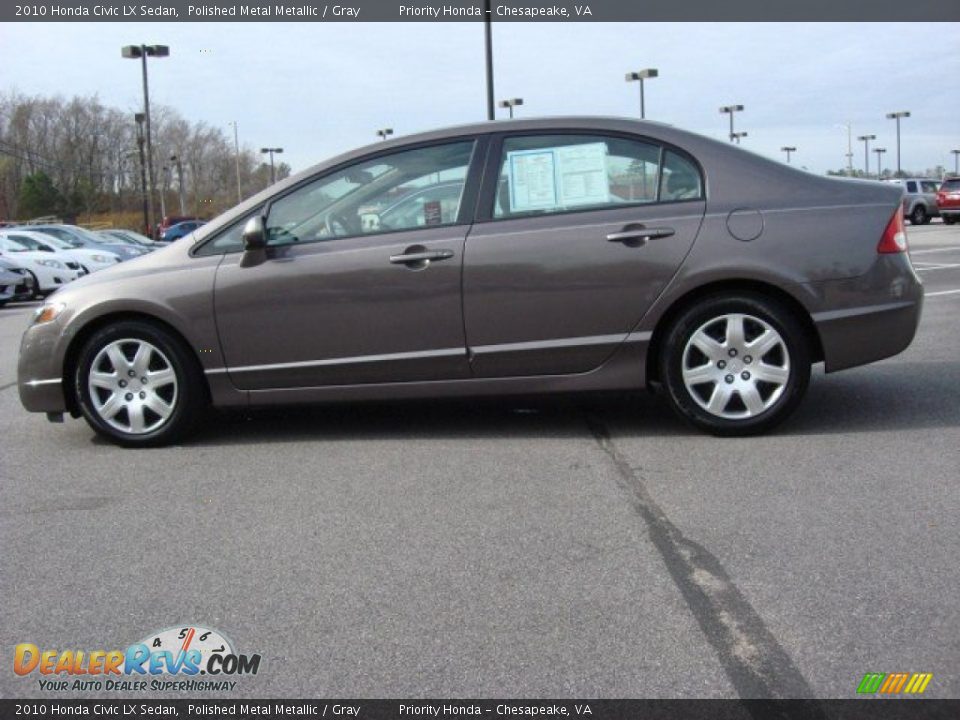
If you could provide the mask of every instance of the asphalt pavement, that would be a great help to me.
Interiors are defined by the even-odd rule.
[[[212,415],[194,441],[182,446],[131,452],[99,440],[80,419],[57,425],[21,409],[14,382],[18,342],[34,304],[0,308],[0,635],[6,657],[0,676],[0,697],[43,697],[35,675],[21,679],[12,672],[13,645],[24,642],[55,649],[122,649],[159,629],[193,623],[221,630],[241,652],[262,654],[260,673],[239,679],[233,695],[252,697],[852,697],[865,672],[932,672],[927,697],[960,697],[960,483],[960,228],[935,223],[908,229],[914,262],[927,287],[919,336],[905,353],[880,363],[825,376],[818,368],[801,409],[773,435],[748,439],[719,439],[699,434],[676,419],[662,400],[652,396],[362,405]],[[60,698],[109,696],[66,692]]]

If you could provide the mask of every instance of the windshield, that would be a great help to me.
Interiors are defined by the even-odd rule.
[[[72,249],[80,246],[79,242],[75,244],[66,240],[60,238],[51,234],[43,234],[43,243],[50,246],[60,249]]]
[[[45,227],[41,228],[37,228],[36,231],[55,239],[67,245],[72,248],[80,248],[84,247],[84,243],[80,240],[71,236],[69,231],[59,228],[50,228]]]
[[[9,238],[3,238],[0,242],[5,250],[13,252],[22,252],[28,250],[28,248],[18,242],[13,240]]]
[[[23,235],[12,235],[8,237],[10,241],[15,243],[26,249],[37,251],[47,251],[51,248],[45,243],[42,243],[30,237]]]

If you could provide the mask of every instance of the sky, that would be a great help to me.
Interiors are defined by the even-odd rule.
[[[639,115],[639,84],[624,82],[625,72],[655,66],[661,75],[645,82],[647,117],[716,138],[726,138],[729,119],[718,110],[721,105],[743,104],[734,129],[748,131],[743,147],[782,160],[781,146],[797,146],[792,162],[817,173],[847,165],[848,123],[852,129],[854,167],[863,168],[863,144],[856,135],[877,134],[873,146],[887,147],[884,167],[895,167],[895,123],[884,114],[909,109],[912,117],[902,120],[902,164],[905,170],[955,166],[951,149],[960,148],[960,24],[890,23],[516,23],[494,23],[493,36],[496,98],[523,97],[518,117],[561,115]],[[231,120],[238,123],[241,146],[285,148],[283,158],[296,172],[340,152],[376,141],[376,129],[391,126],[398,135],[485,119],[486,107],[482,23],[0,23],[0,94],[15,90],[28,95],[97,95],[102,103],[133,113],[142,107],[140,64],[120,57],[122,44],[169,44],[172,55],[149,64],[151,102],[174,107],[187,119],[217,126],[232,136]]]

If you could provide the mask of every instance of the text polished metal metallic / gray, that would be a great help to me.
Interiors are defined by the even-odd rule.
[[[23,337],[18,370],[20,398],[28,411],[83,416],[97,432],[125,445],[161,444],[183,436],[206,404],[229,407],[296,403],[660,388],[675,411],[700,428],[720,435],[760,433],[786,418],[799,403],[809,382],[811,365],[823,361],[828,372],[880,360],[908,347],[919,322],[923,290],[908,257],[898,186],[819,177],[712,139],[660,124],[626,119],[571,117],[474,124],[394,139],[344,154],[268,188],[168,247],[78,280],[53,294]]]

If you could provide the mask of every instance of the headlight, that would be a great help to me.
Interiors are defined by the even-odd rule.
[[[40,260],[36,260],[35,262],[40,265],[56,269],[65,269],[65,266],[60,262],[56,260],[50,259],[44,259]]]
[[[91,256],[91,261],[101,264],[106,264],[111,262],[111,258],[107,256],[98,254]]]
[[[41,324],[53,321],[62,312],[65,307],[65,303],[47,303],[38,308],[34,313],[33,324]]]

